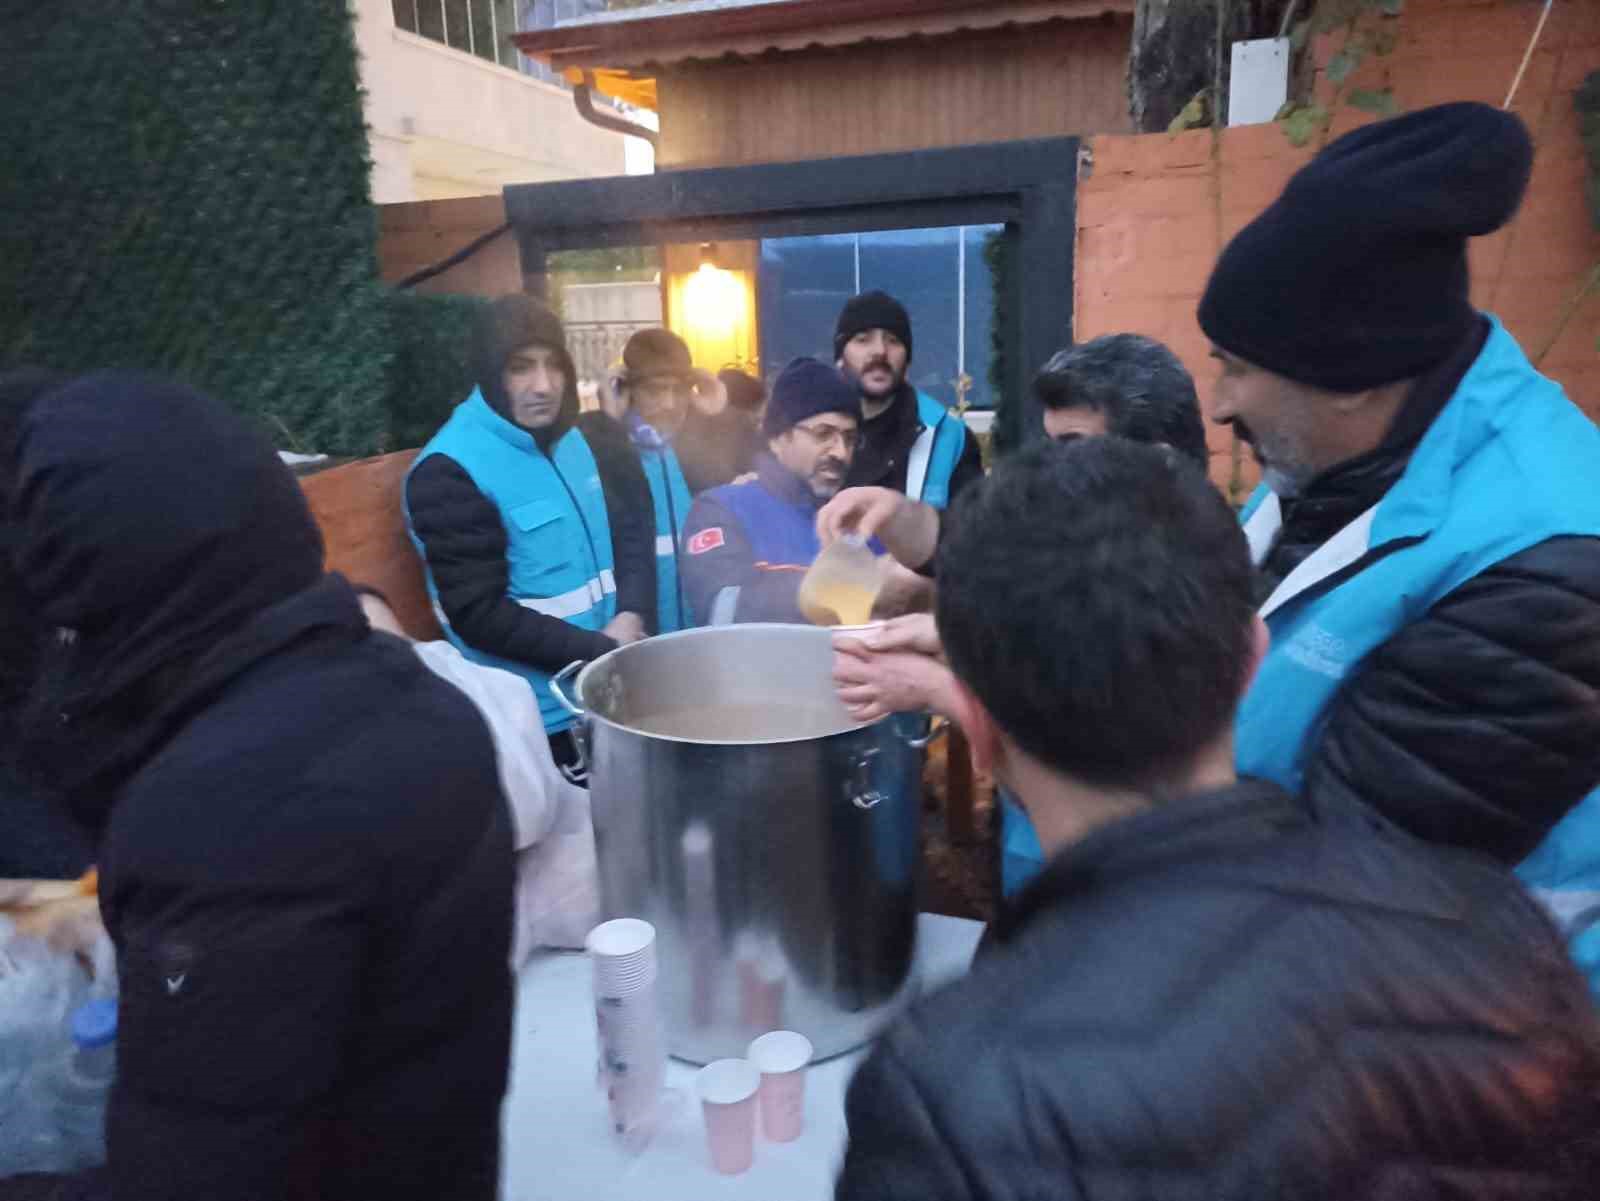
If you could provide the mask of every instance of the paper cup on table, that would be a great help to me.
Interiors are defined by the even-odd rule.
[[[754,1040],[747,1050],[748,1061],[760,1072],[759,1106],[762,1129],[768,1141],[790,1142],[802,1133],[806,1072],[814,1053],[813,1045],[803,1034],[782,1030],[768,1033]]]
[[[654,985],[657,973],[655,928],[648,922],[632,918],[620,918],[603,923],[589,932],[585,945],[593,966],[596,994],[600,997],[621,997]]]
[[[748,1170],[753,1161],[757,1100],[762,1074],[747,1060],[726,1059],[715,1061],[701,1069],[696,1078],[696,1089],[702,1104],[712,1165],[720,1173],[734,1175]]]

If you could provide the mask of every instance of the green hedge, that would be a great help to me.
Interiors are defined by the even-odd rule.
[[[1600,229],[1600,69],[1588,75],[1577,91],[1575,101],[1580,123],[1580,133],[1585,149],[1588,162],[1586,189],[1591,218],[1596,229]]]
[[[350,12],[331,0],[125,0],[115,4],[32,3],[6,6],[0,67],[0,366],[28,362],[72,370],[129,365],[166,371],[226,399],[270,425],[279,445],[358,455],[392,446],[385,408],[396,359],[387,294],[377,281],[375,214],[370,202],[366,138]]]
[[[1023,421],[1025,398],[1015,394],[1008,377],[1011,340],[1016,328],[1007,304],[1013,285],[1015,251],[1012,239],[997,231],[986,238],[983,247],[983,260],[991,276],[993,301],[990,337],[989,383],[996,400],[996,414],[990,449],[992,455],[1004,454],[1021,446],[1024,435]]]
[[[474,386],[469,360],[471,323],[478,309],[487,302],[473,297],[394,292],[389,301],[395,352],[393,376],[388,401],[389,445],[396,449],[423,445]]]

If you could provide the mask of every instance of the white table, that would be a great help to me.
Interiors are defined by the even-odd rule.
[[[510,1086],[503,1117],[502,1201],[698,1201],[702,1198],[748,1198],[752,1201],[820,1201],[830,1198],[846,1137],[843,1103],[847,1083],[865,1050],[841,1056],[810,1069],[807,1082],[805,1131],[799,1140],[783,1145],[757,1140],[754,1167],[738,1177],[722,1177],[710,1168],[699,1106],[691,1094],[695,1067],[670,1060],[666,1082],[677,1098],[669,1097],[661,1129],[643,1153],[631,1156],[614,1139],[595,1077],[596,1048],[590,968],[582,953],[537,955],[522,971],[518,987]],[[979,922],[922,913],[919,919],[917,962],[923,989],[933,988],[965,973],[982,930]]]

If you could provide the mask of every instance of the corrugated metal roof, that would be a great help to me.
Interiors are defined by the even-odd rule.
[[[596,15],[562,23],[553,29],[515,34],[512,40],[524,52],[560,68],[606,68],[647,72],[678,62],[888,41],[1134,12],[1134,0],[691,0]]]

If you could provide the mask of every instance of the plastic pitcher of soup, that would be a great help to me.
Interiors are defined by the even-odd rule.
[[[799,608],[808,621],[820,626],[861,625],[870,621],[873,607],[884,581],[883,563],[858,536],[846,535],[833,542],[820,553],[801,581],[798,596]]]

